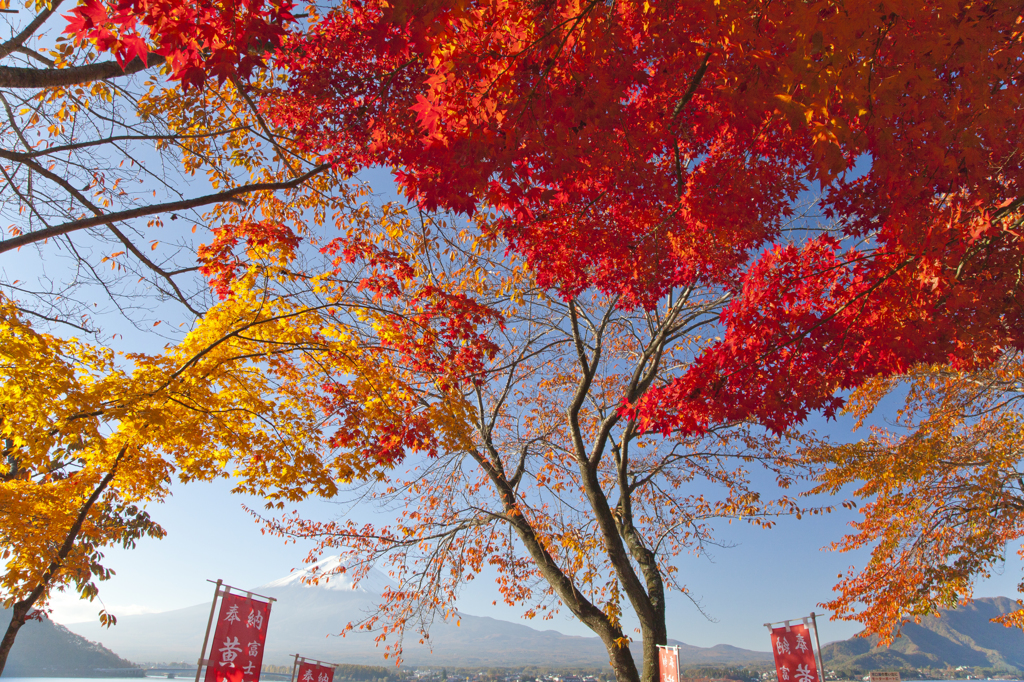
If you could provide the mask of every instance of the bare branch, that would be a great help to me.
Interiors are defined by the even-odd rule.
[[[0,241],[0,254],[33,243],[41,242],[54,237],[97,226],[166,212],[183,210],[228,201],[247,194],[263,191],[274,191],[294,188],[329,168],[329,164],[323,164],[294,179],[280,182],[257,183],[239,186],[217,193],[189,199],[150,205],[78,220],[35,231]],[[11,158],[8,153],[0,151],[0,158]]]
[[[52,0],[49,7],[40,12],[25,28],[14,37],[0,45],[0,59],[4,58],[8,56],[23,45],[33,34],[36,30],[42,26],[63,2],[63,0]]]
[[[145,63],[140,58],[135,58],[122,67],[116,60],[58,69],[38,69],[26,67],[14,67],[0,66],[0,88],[23,89],[38,89],[78,85],[132,75],[148,69],[163,65],[166,61],[165,57],[150,53]]]

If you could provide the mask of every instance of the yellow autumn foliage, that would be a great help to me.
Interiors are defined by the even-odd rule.
[[[322,433],[323,419],[304,370],[294,357],[317,349],[317,341],[302,320],[303,313],[280,302],[262,301],[256,289],[219,304],[185,340],[160,355],[117,354],[73,339],[64,339],[35,331],[9,299],[0,300],[0,414],[4,447],[0,470],[0,534],[7,571],[0,576],[0,593],[8,606],[42,588],[40,606],[52,587],[72,583],[87,597],[96,594],[93,579],[106,577],[98,548],[115,543],[131,544],[141,533],[163,535],[141,508],[148,502],[164,498],[172,480],[190,481],[232,477],[235,491],[264,496],[272,504],[334,494],[337,481],[365,475],[380,462],[361,463],[327,445]],[[59,558],[59,551],[91,496],[107,475],[112,475],[83,521],[73,550]]]

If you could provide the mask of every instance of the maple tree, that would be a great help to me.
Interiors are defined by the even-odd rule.
[[[648,428],[697,431],[719,420],[751,415],[780,430],[817,408],[830,414],[840,403],[834,394],[873,375],[904,371],[915,361],[991,362],[1000,347],[1019,346],[1020,154],[1022,33],[1020,7],[979,2],[667,2],[347,2],[284,42],[276,63],[291,73],[289,91],[272,100],[276,116],[296,129],[308,146],[334,162],[393,165],[399,183],[421,206],[468,210],[485,205],[501,214],[491,227],[528,260],[542,282],[571,297],[591,284],[641,307],[652,307],[671,287],[713,282],[738,292],[723,316],[724,334],[687,373],[654,393],[642,408]],[[836,228],[790,245],[780,230],[795,198],[812,183],[821,184],[823,209]]]
[[[356,490],[356,503],[397,510],[398,520],[389,525],[307,519],[294,514],[266,521],[273,533],[318,541],[309,562],[330,551],[353,557],[356,580],[376,562],[386,566],[398,584],[386,591],[377,614],[346,627],[376,631],[388,654],[400,658],[406,632],[427,641],[434,617],[458,619],[455,602],[462,585],[488,570],[496,571],[501,600],[523,608],[526,616],[546,615],[563,606],[602,639],[618,680],[657,679],[657,644],[666,644],[666,593],[673,589],[689,593],[672,560],[681,551],[704,553],[714,541],[714,521],[732,518],[770,527],[776,515],[820,512],[801,508],[782,491],[776,500],[756,489],[751,469],[763,470],[784,489],[803,474],[783,442],[750,422],[723,423],[701,436],[663,437],[641,431],[639,419],[620,410],[684,369],[708,342],[725,299],[720,292],[693,287],[676,292],[653,312],[618,307],[616,297],[592,291],[564,301],[537,285],[533,274],[492,240],[476,238],[445,216],[409,215],[392,206],[390,223],[373,238],[373,253],[389,258],[378,291],[375,305],[331,313],[334,328],[376,330],[360,371],[334,372],[331,409],[341,422],[347,447],[421,426],[418,440],[408,444],[402,466]],[[473,330],[454,340],[437,317],[415,316],[434,287],[455,303],[466,297],[485,309]],[[317,284],[324,302],[350,300],[343,273],[362,264],[339,259]],[[371,391],[362,383],[368,362],[388,371],[384,387]],[[370,434],[360,429],[366,405],[384,403]],[[629,650],[631,616],[639,620],[642,662]],[[436,338],[446,339],[463,359],[437,354]]]
[[[361,376],[370,391],[382,379],[344,359],[359,355],[358,343],[320,335],[314,311],[290,306],[281,287],[292,279],[308,284],[309,278],[289,268],[296,251],[331,211],[345,216],[356,233],[372,231],[374,211],[352,212],[367,190],[347,181],[344,173],[314,162],[256,108],[252,99],[278,79],[254,56],[249,72],[188,89],[159,75],[169,63],[155,56],[102,63],[96,44],[53,39],[47,28],[61,2],[35,4],[37,15],[0,47],[0,98],[5,103],[0,160],[6,181],[0,209],[11,222],[0,249],[13,271],[4,272],[3,322],[0,341],[4,438],[0,510],[5,519],[0,539],[7,571],[0,577],[0,596],[14,614],[0,647],[0,670],[23,622],[44,610],[51,591],[72,586],[88,600],[111,572],[103,563],[102,548],[164,533],[145,511],[145,503],[166,497],[171,483],[234,476],[234,491],[262,496],[275,505],[313,495],[331,497],[338,481],[375,475],[395,461],[416,432],[390,443],[388,433],[374,429],[374,405],[360,412],[373,442],[341,451],[345,433],[329,438],[323,428],[324,410],[331,402],[318,388],[324,369]],[[166,309],[168,299],[181,304],[186,332],[171,331],[164,353],[115,353],[109,348],[36,332],[25,317],[103,337],[103,311],[92,310],[105,297],[137,327],[157,315],[156,325],[179,314]],[[28,248],[36,252],[41,268],[24,267]],[[194,175],[207,176],[212,192],[198,191]],[[113,624],[113,616],[101,611],[101,622]]]
[[[878,634],[886,644],[898,635],[901,623],[971,599],[975,578],[990,575],[994,566],[1004,560],[1009,546],[1024,537],[1024,472],[1019,447],[1023,426],[1020,411],[1024,358],[1015,351],[1004,354],[997,363],[983,370],[963,371],[944,365],[918,365],[905,375],[870,381],[855,392],[847,408],[862,424],[878,407],[879,401],[897,391],[906,391],[905,403],[890,428],[873,427],[871,436],[856,443],[841,445],[822,444],[807,450],[809,458],[828,467],[821,475],[817,492],[838,493],[845,485],[858,484],[856,495],[864,501],[861,520],[854,524],[854,531],[834,546],[842,552],[871,546],[871,559],[861,571],[850,571],[837,586],[838,597],[826,605],[839,617],[862,621],[868,634]],[[1018,611],[1001,617],[1006,626],[1024,627],[1024,612]]]
[[[698,431],[717,421],[752,415],[779,431],[818,408],[831,415],[841,402],[834,394],[877,374],[900,373],[917,361],[992,362],[1000,348],[1020,346],[1018,297],[1022,34],[1018,6],[956,0],[922,3],[906,0],[784,3],[706,0],[647,2],[480,0],[354,0],[319,8],[312,3],[307,24],[290,23],[291,3],[253,3],[254,33],[238,44],[236,7],[194,3],[158,23],[153,17],[162,3],[88,0],[74,9],[69,31],[128,61],[147,49],[173,63],[172,77],[191,85],[248,71],[244,46],[265,39],[288,87],[265,92],[261,105],[269,117],[292,130],[300,147],[339,167],[392,167],[401,188],[424,208],[497,211],[487,225],[529,261],[540,281],[569,297],[593,285],[631,305],[650,308],[671,288],[711,282],[738,292],[723,316],[726,332],[691,369],[638,405],[650,429]],[[836,221],[834,230],[790,245],[780,231],[795,198],[812,184],[821,186],[823,210]],[[210,19],[208,31],[196,34],[199,19]],[[815,377],[793,387],[792,374]],[[235,38],[234,52],[218,49]]]

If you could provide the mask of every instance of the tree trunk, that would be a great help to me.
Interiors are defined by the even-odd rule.
[[[475,461],[484,469],[499,495],[506,514],[506,522],[518,536],[545,581],[553,588],[554,592],[575,617],[597,634],[609,652],[609,661],[618,682],[641,682],[640,677],[629,647],[619,645],[625,636],[620,626],[612,622],[604,612],[585,597],[571,580],[560,568],[544,547],[527,519],[517,508],[515,492],[501,468],[501,461],[493,447],[487,449],[493,460],[475,451],[469,452]],[[488,440],[484,431],[484,441]]]
[[[667,643],[667,634],[663,616],[660,623],[653,623],[648,626],[641,624],[642,640],[643,662],[642,682],[658,682],[660,670],[658,651],[658,645],[663,645]]]
[[[620,525],[621,532],[631,553],[641,570],[646,582],[647,598],[643,610],[635,609],[638,614],[647,614],[647,617],[640,616],[641,633],[643,642],[643,667],[642,682],[658,682],[660,667],[658,655],[658,645],[667,645],[667,630],[665,618],[665,604],[664,583],[657,565],[657,556],[644,546],[642,539],[631,524],[632,513],[630,509],[626,522]]]
[[[12,617],[3,638],[0,642],[0,675],[2,675],[5,667],[8,656],[12,648],[18,632],[25,622],[35,600],[35,596],[31,598],[15,603],[12,610]]]
[[[640,682],[640,677],[631,652],[628,646],[620,646],[616,643],[612,643],[609,647],[607,644],[609,653],[609,662],[615,675],[617,682]]]

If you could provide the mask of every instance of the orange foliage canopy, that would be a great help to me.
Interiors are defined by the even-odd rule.
[[[902,372],[917,361],[987,362],[999,347],[1022,346],[1019,291],[1021,181],[1022,27],[1019,8],[1012,3],[894,0],[767,2],[752,0],[665,0],[641,3],[570,0],[346,0],[312,16],[308,28],[281,35],[290,18],[288,3],[247,2],[257,21],[232,55],[243,76],[254,44],[265,38],[267,58],[290,77],[286,92],[264,93],[264,110],[293,130],[303,147],[342,167],[391,166],[403,190],[426,208],[495,211],[494,229],[531,264],[541,282],[571,296],[593,285],[649,310],[672,288],[698,282],[719,284],[735,294],[721,319],[726,333],[687,373],[636,406],[647,429],[700,431],[716,421],[752,415],[778,431],[820,408],[830,415],[840,404],[834,393],[874,375]],[[199,1],[149,28],[158,50],[186,83],[231,72],[216,41],[237,40],[235,9]],[[816,185],[822,190],[820,207],[835,228],[792,245],[783,230],[797,195]],[[150,13],[151,1],[112,0],[104,19],[98,0],[88,0],[90,23],[126,30]],[[203,14],[205,54],[192,40],[198,14]],[[97,36],[81,20],[69,28],[83,38]],[[103,44],[124,52],[124,41]]]
[[[817,490],[834,493],[854,482],[861,485],[856,494],[864,500],[863,519],[854,525],[855,531],[834,546],[841,552],[871,546],[871,559],[863,571],[840,575],[837,598],[827,604],[840,617],[863,622],[867,631],[890,643],[903,620],[931,614],[940,606],[951,607],[971,597],[976,576],[987,576],[1005,559],[1008,548],[1024,537],[1024,479],[1019,446],[1024,433],[1024,419],[1020,413],[1024,364],[1019,353],[1010,353],[988,369],[971,372],[956,371],[946,366],[917,366],[904,377],[868,382],[854,396],[848,410],[863,420],[890,391],[907,389],[906,402],[892,430],[874,429],[871,437],[858,443],[836,446],[821,446],[808,450],[811,459],[828,465]],[[1024,611],[1016,611],[999,619],[1008,626],[1024,627]]]

